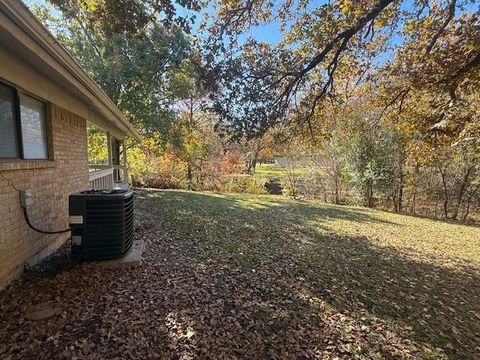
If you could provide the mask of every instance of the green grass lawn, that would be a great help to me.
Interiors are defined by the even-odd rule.
[[[262,178],[277,178],[284,179],[287,174],[285,169],[278,165],[274,164],[269,164],[266,163],[262,164],[257,164],[255,171],[255,176]],[[300,176],[305,175],[309,170],[304,167],[298,166],[291,169],[293,175]]]
[[[161,227],[176,246],[199,268],[213,266],[213,277],[228,285],[226,295],[220,289],[218,295],[224,301],[233,301],[237,311],[245,310],[243,302],[248,301],[254,312],[258,311],[271,322],[262,337],[272,336],[273,330],[280,331],[279,336],[293,336],[292,343],[306,348],[320,357],[369,358],[479,358],[480,351],[480,228],[476,227],[354,207],[335,206],[309,202],[300,202],[272,196],[224,195],[175,191],[150,191],[140,196],[143,205],[156,210],[148,216],[161,219]],[[292,327],[309,330],[300,340],[292,334]]]
[[[258,164],[255,169],[255,175],[261,177],[269,178],[272,177],[276,177],[281,178],[285,176],[285,172],[284,169],[277,165],[273,164],[269,164],[265,163],[266,164]]]
[[[17,359],[346,359],[480,359],[480,228],[359,208],[289,200],[285,197],[211,194],[180,191],[141,190],[136,193],[136,223],[135,238],[146,243],[142,267],[122,269],[106,269],[93,263],[72,263],[68,244],[37,268],[31,270],[0,294],[0,359]],[[42,321],[30,321],[26,315],[34,305],[46,303],[59,309],[57,315]]]

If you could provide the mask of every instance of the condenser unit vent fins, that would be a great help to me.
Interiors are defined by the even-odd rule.
[[[71,224],[72,230],[72,236],[81,236],[81,244],[76,243],[76,247],[71,249],[75,253],[81,253],[82,259],[89,260],[110,259],[120,257],[130,250],[133,241],[134,223],[134,197],[132,191],[120,190],[104,190],[102,191],[92,191],[76,193],[70,196],[70,218],[81,215],[83,218],[83,222],[79,224]]]

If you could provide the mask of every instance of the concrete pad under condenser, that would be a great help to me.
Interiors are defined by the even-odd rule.
[[[142,257],[145,245],[143,240],[137,240],[133,241],[132,245],[128,253],[121,258],[102,261],[98,261],[94,262],[100,267],[105,268],[128,268],[137,267],[142,264]]]

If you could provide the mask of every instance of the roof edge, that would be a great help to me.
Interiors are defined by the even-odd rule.
[[[20,28],[57,63],[71,74],[79,84],[92,95],[98,107],[106,109],[112,115],[108,120],[123,126],[119,126],[124,129],[126,135],[129,135],[140,141],[142,137],[121,111],[106,94],[100,87],[86,72],[59,41],[50,32],[35,16],[25,4],[19,0],[6,0],[0,1],[0,5],[8,10],[7,16],[12,17],[15,24]]]

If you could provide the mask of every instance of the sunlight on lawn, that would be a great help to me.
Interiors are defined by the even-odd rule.
[[[301,227],[315,232],[319,235],[331,233],[348,236],[360,236],[373,244],[383,247],[393,247],[409,252],[409,256],[416,258],[442,256],[480,263],[480,228],[476,226],[470,226],[443,221],[385,212],[357,207],[338,206],[313,202],[302,202],[276,196],[233,195],[222,195],[210,193],[201,194],[178,191],[155,196],[179,196],[184,201],[202,208],[202,211],[219,211],[230,221],[241,221],[242,213],[238,210],[251,210],[253,218],[249,218],[246,222],[253,222],[253,229],[263,222],[270,223],[270,227],[284,226],[283,230],[284,234],[291,234],[294,227]],[[216,203],[214,199],[221,199],[223,203]],[[170,204],[175,207],[175,200]],[[306,244],[306,238],[301,240]]]
[[[153,196],[157,196],[160,204],[169,204],[163,208],[167,221],[164,226],[181,238],[191,237],[200,240],[199,246],[206,249],[210,261],[222,258],[250,276],[266,276],[265,281],[275,283],[276,279],[294,294],[296,307],[305,302],[310,303],[310,311],[327,323],[334,324],[343,338],[362,332],[375,344],[382,336],[376,330],[372,332],[371,326],[390,332],[389,344],[399,344],[410,338],[423,343],[432,358],[444,358],[443,351],[472,346],[480,327],[474,316],[478,311],[478,282],[480,278],[480,262],[479,227],[458,224],[355,207],[338,206],[312,202],[295,201],[280,196],[226,195],[173,191],[156,191]],[[376,352],[370,349],[367,356],[373,356]]]

